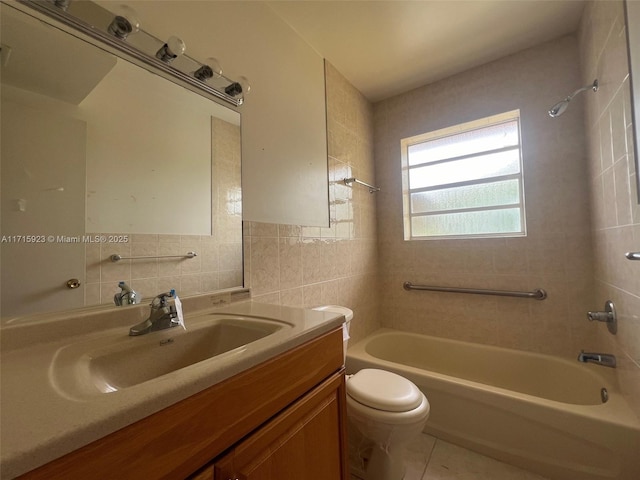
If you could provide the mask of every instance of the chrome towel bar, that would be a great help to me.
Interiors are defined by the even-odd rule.
[[[538,300],[543,300],[547,298],[547,294],[545,290],[541,289],[536,289],[531,292],[507,291],[497,290],[450,287],[442,287],[418,285],[414,285],[410,282],[404,282],[403,287],[406,290],[418,290],[433,291],[455,293],[478,294],[484,295],[507,296],[511,297],[530,298]]]
[[[364,186],[368,188],[369,189],[369,193],[374,193],[380,191],[380,188],[371,185],[361,181],[354,177],[350,177],[352,178],[347,178],[343,179],[343,183],[348,186],[352,186],[353,183],[359,184]]]
[[[625,255],[626,258],[630,260],[640,260],[640,252],[627,252]]]
[[[192,258],[197,256],[197,253],[192,251],[193,252],[188,252],[184,255],[171,255],[149,256],[144,256],[124,257],[117,254],[112,254],[109,259],[113,262],[117,262],[121,260],[129,260],[146,259],[169,258]]]

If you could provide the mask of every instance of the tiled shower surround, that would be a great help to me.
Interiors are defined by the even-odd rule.
[[[637,200],[623,6],[621,1],[587,2],[578,32],[381,102],[374,106],[376,178],[382,189],[378,197],[378,241],[380,270],[381,322],[383,326],[475,342],[553,354],[575,359],[580,349],[616,354],[622,392],[640,416],[640,263],[625,260],[624,252],[640,250],[640,208]],[[521,109],[527,237],[498,239],[403,241],[399,143],[402,138],[517,108]],[[400,286],[404,282],[515,290],[547,289],[549,297],[545,301],[424,292],[404,292]],[[611,335],[604,324],[587,322],[586,311],[602,310],[607,299],[615,301],[619,316],[618,334]],[[546,114],[549,107],[579,87],[590,84],[598,77],[600,91],[583,93],[560,118],[552,119]]]
[[[624,252],[640,250],[640,208],[635,177],[636,172],[633,144],[629,75],[627,60],[623,3],[619,1],[609,2],[589,2],[584,11],[579,31],[582,83],[589,83],[594,78],[599,78],[600,88],[596,94],[588,96],[585,121],[587,144],[590,199],[591,208],[595,289],[592,306],[601,310],[606,300],[613,300],[618,314],[618,333],[612,336],[603,324],[593,326],[598,332],[597,344],[592,347],[598,351],[614,353],[618,360],[617,372],[623,392],[640,416],[640,263],[625,259]],[[636,119],[640,118],[640,112],[636,112]]]
[[[595,326],[587,321],[586,312],[599,306],[593,295],[589,203],[582,101],[574,101],[562,117],[553,120],[547,113],[548,108],[581,85],[577,38],[565,36],[378,103],[375,107],[375,149],[377,181],[382,189],[378,198],[378,217],[383,325],[409,331],[468,341],[576,358],[581,348],[588,348],[595,336]],[[404,138],[516,109],[520,109],[527,237],[419,240],[408,242],[403,240],[401,161],[400,142]],[[543,287],[549,296],[544,300],[402,290],[403,281],[428,285],[527,291]]]

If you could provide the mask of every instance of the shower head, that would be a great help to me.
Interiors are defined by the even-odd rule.
[[[569,103],[573,98],[573,97],[579,93],[590,89],[596,92],[598,89],[598,80],[596,79],[592,84],[581,88],[575,91],[570,95],[560,102],[554,105],[548,112],[549,115],[554,118],[559,116],[563,114],[568,107]]]

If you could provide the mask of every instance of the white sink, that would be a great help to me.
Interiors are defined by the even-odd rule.
[[[256,366],[340,326],[344,319],[332,314],[298,308],[240,300],[246,291],[183,298],[187,331],[177,327],[134,337],[128,336],[129,328],[143,319],[150,312],[147,304],[117,308],[108,306],[24,317],[0,326],[0,362],[2,366],[0,464],[2,477],[13,478],[92,442]]]
[[[118,329],[118,333],[111,333],[63,347],[56,354],[50,370],[50,378],[55,388],[64,395],[73,397],[109,393],[132,387],[151,380],[156,379],[207,360],[227,358],[231,355],[241,354],[247,345],[269,336],[285,328],[292,328],[288,323],[271,319],[222,314],[207,314],[186,320],[187,330],[177,327],[134,337],[128,336],[125,329]]]

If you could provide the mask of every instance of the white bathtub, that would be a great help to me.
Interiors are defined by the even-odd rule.
[[[346,361],[347,373],[354,373],[363,368],[379,368],[395,372],[411,380],[425,393],[431,405],[431,412],[425,431],[442,439],[558,480],[640,480],[640,422],[620,394],[611,369],[556,357],[408,333],[383,328],[349,348]],[[601,398],[601,388],[606,388],[609,400],[604,403]]]

